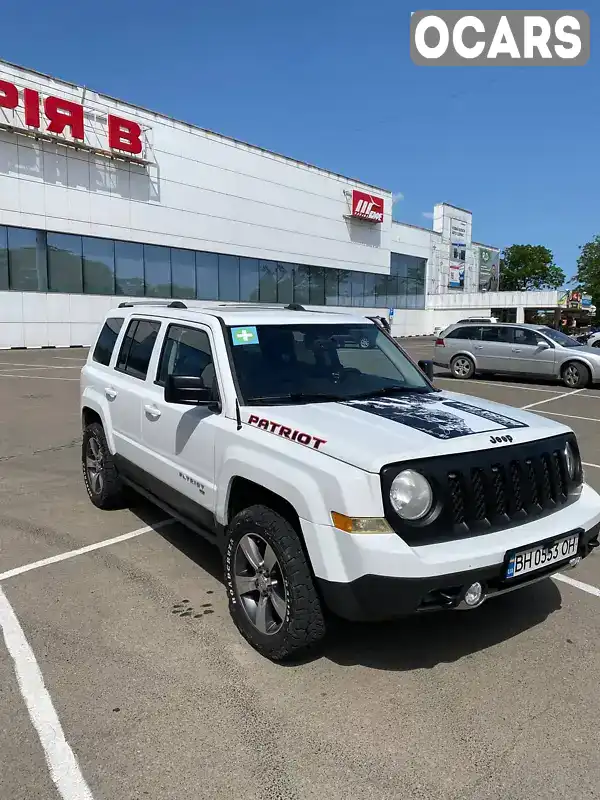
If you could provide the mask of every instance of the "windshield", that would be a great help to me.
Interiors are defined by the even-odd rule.
[[[557,330],[549,328],[543,328],[542,330],[543,334],[558,344],[564,347],[581,347],[582,345],[575,339]]]
[[[373,395],[433,391],[421,373],[382,331],[374,324],[304,325],[229,327],[232,346],[233,366],[241,393],[242,404],[277,404],[345,400]]]

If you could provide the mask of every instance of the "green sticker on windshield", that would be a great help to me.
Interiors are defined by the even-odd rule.
[[[233,327],[231,330],[233,345],[243,345],[258,344],[259,340],[256,326],[246,326],[244,327]]]

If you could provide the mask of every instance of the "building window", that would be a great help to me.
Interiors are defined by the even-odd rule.
[[[259,265],[257,259],[240,257],[240,301],[247,302],[257,302],[259,297]]]
[[[301,265],[293,264],[293,303],[308,304],[310,301],[310,268],[305,265]]]
[[[43,233],[34,230],[8,227],[9,278],[9,285],[11,289],[21,291],[47,291],[47,284],[45,254],[38,246],[39,239],[41,244],[45,237]]]
[[[196,274],[195,253],[192,251],[172,248],[171,251],[171,296],[175,298],[188,299],[196,299]]]
[[[240,301],[240,274],[239,257],[227,255],[218,255],[219,269],[219,299],[226,301]]]
[[[326,269],[319,267],[310,267],[309,301],[311,305],[325,305],[325,277]]]
[[[47,233],[47,242],[48,284],[48,290],[52,292],[73,293],[81,293],[83,289],[82,250],[82,240],[80,236],[64,234]]]
[[[0,226],[0,290],[9,290],[8,254],[7,231],[6,226]]]
[[[456,261],[460,261],[464,262],[466,258],[466,249],[463,247],[453,246],[453,253],[452,260]]]
[[[82,243],[83,247],[83,291],[90,294],[109,295],[115,295],[115,243],[111,240],[87,237],[83,237]]]
[[[144,278],[143,245],[135,243],[116,241],[115,246],[116,295],[129,296],[144,296]]]
[[[277,262],[277,302],[281,304],[288,305],[294,301],[294,265],[282,262]]]
[[[167,298],[171,297],[171,253],[170,248],[151,245],[144,245],[144,276],[145,296]]]
[[[338,286],[338,280],[340,271],[336,269],[325,269],[325,301],[326,305],[336,306],[339,305]]]
[[[340,271],[338,277],[338,293],[339,305],[343,307],[352,305],[352,297],[351,274],[347,271]]]
[[[196,298],[202,300],[215,300],[219,299],[219,292],[218,255],[214,253],[200,252],[196,252]]]
[[[259,301],[262,303],[277,303],[277,263],[265,260],[259,260],[259,267],[260,282],[259,287]]]

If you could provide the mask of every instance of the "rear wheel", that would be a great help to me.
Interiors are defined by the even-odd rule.
[[[473,377],[475,370],[475,366],[473,360],[468,356],[464,355],[460,355],[453,358],[450,364],[450,369],[453,376],[459,379],[469,379]]]
[[[82,466],[85,485],[89,498],[94,505],[102,509],[113,509],[125,506],[124,489],[106,439],[103,427],[100,423],[93,423],[86,426],[83,432],[82,451]]]
[[[600,339],[599,339],[594,342],[593,342],[591,346],[593,347],[600,348]]]
[[[583,388],[589,385],[590,379],[590,372],[586,366],[577,362],[569,362],[562,368],[562,379],[565,386],[572,389]]]
[[[257,651],[276,662],[301,654],[321,641],[325,635],[325,624],[320,602],[299,536],[288,521],[267,507],[256,505],[241,511],[230,524],[225,560],[225,579],[231,615],[240,632]]]

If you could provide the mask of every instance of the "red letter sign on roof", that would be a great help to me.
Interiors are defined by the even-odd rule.
[[[110,148],[118,150],[134,155],[138,155],[142,152],[141,129],[137,123],[109,114],[108,117],[108,143]]]

